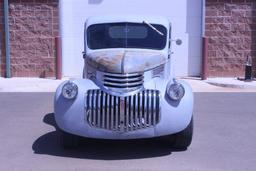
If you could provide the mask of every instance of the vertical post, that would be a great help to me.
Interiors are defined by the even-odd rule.
[[[201,20],[201,34],[203,38],[205,35],[205,10],[206,0],[202,0],[201,3],[201,17],[202,15]]]
[[[208,59],[208,38],[205,37],[205,14],[206,16],[205,12],[206,0],[202,0],[201,3],[201,28],[202,44],[202,69],[201,78],[202,80],[206,80],[208,76],[208,65],[207,67]]]
[[[202,77],[201,75],[202,80],[206,80],[208,76],[208,38],[204,37],[203,38],[202,53]]]
[[[61,45],[61,38],[59,37],[55,37],[55,41],[56,53],[56,79],[61,79],[62,77],[62,60]]]
[[[6,64],[6,78],[10,78],[11,77],[10,66],[10,47],[9,36],[10,38],[9,33],[9,9],[8,0],[4,0],[4,17],[5,33],[5,42]]]
[[[245,81],[252,81],[252,60],[251,56],[247,56],[246,60],[245,69]]]

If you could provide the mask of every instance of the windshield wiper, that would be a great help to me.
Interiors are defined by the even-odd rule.
[[[164,36],[164,34],[152,25],[146,21],[144,19],[143,24],[146,24],[152,29],[162,36]]]

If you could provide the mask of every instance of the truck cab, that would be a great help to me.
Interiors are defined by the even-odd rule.
[[[56,91],[54,103],[54,113],[56,122],[61,131],[61,141],[64,146],[74,146],[78,140],[78,136],[90,138],[109,139],[138,139],[165,136],[169,138],[172,146],[176,148],[186,148],[191,144],[193,129],[193,94],[191,88],[186,82],[176,79],[173,70],[171,51],[172,43],[181,44],[181,40],[172,39],[170,22],[165,17],[141,16],[101,16],[97,17],[90,17],[86,22],[84,26],[84,50],[83,55],[84,61],[83,78],[79,79],[73,79],[63,82]]]

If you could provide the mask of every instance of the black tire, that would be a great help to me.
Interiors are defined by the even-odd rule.
[[[60,131],[60,143],[62,146],[63,147],[67,149],[69,149],[77,147],[79,144],[79,137],[75,135],[65,132],[61,130]]]
[[[172,136],[168,138],[171,138],[172,146],[173,148],[183,150],[187,149],[191,143],[192,142],[193,132],[193,117],[192,117],[190,122],[188,126],[183,130],[182,131],[172,135],[169,136]]]

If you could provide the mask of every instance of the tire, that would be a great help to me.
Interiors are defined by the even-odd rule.
[[[65,132],[61,130],[60,131],[60,143],[62,146],[63,147],[67,149],[71,149],[77,147],[79,144],[79,137],[75,135]]]
[[[172,135],[169,135],[172,137],[168,137],[172,140],[171,142],[173,143],[171,143],[173,148],[177,149],[184,150],[188,148],[192,141],[193,133],[193,117],[192,117],[190,122],[188,126],[183,130],[182,131]]]

